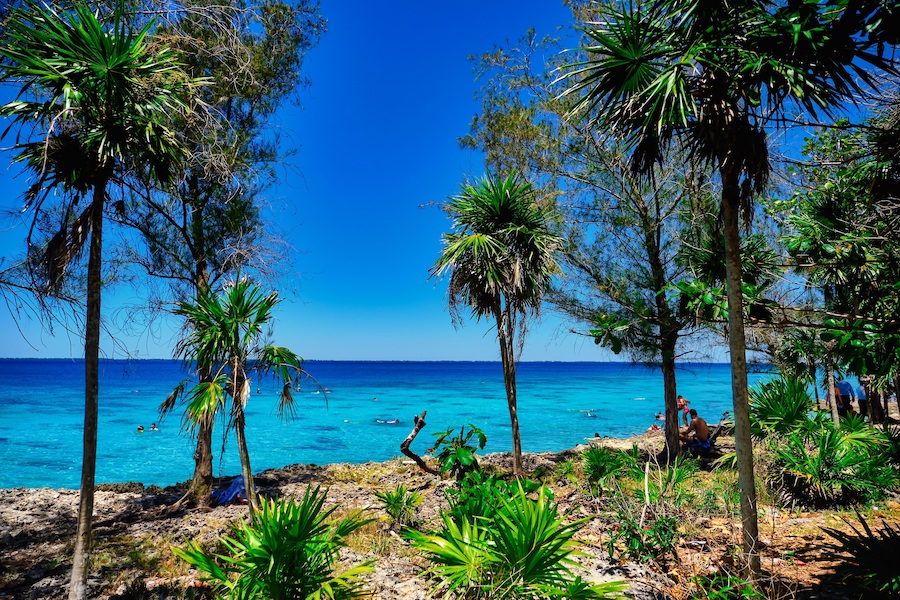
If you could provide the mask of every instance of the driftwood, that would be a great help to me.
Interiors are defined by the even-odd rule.
[[[425,472],[436,475],[440,475],[439,471],[429,467],[421,457],[409,449],[409,447],[418,434],[426,425],[425,418],[427,411],[423,411],[420,416],[413,416],[414,426],[412,431],[400,445],[401,453],[410,458]]]

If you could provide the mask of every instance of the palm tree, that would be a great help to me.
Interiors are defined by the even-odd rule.
[[[163,48],[151,47],[149,36],[152,24],[136,32],[123,23],[121,7],[115,10],[109,27],[105,27],[85,3],[79,2],[68,12],[57,12],[47,6],[28,0],[11,11],[0,40],[0,54],[5,60],[1,79],[22,85],[18,98],[0,108],[0,112],[26,133],[27,141],[16,144],[16,160],[24,162],[36,175],[36,180],[26,193],[26,205],[40,214],[43,197],[39,193],[57,186],[72,194],[65,211],[70,217],[41,252],[39,275],[41,287],[51,294],[58,290],[70,262],[78,255],[90,233],[85,331],[85,413],[83,466],[70,598],[84,598],[90,547],[97,432],[103,212],[110,183],[129,170],[143,169],[165,179],[170,161],[181,157],[176,135],[165,127],[165,115],[184,107],[180,98],[186,84],[174,54]],[[85,208],[75,208],[89,192],[92,198]]]
[[[245,420],[244,407],[250,395],[252,370],[263,375],[273,371],[284,383],[277,412],[282,416],[293,417],[295,408],[291,390],[293,378],[302,375],[302,359],[286,348],[263,344],[272,318],[272,311],[279,301],[277,293],[265,294],[247,279],[241,279],[227,287],[221,297],[208,293],[200,294],[196,303],[182,302],[174,313],[186,318],[190,331],[178,346],[178,354],[202,368],[212,365],[213,373],[209,381],[200,381],[189,395],[188,419],[196,427],[213,420],[216,413],[223,409],[226,392],[232,399],[229,426],[235,431],[247,495],[252,509],[258,510],[259,506],[255,490],[245,432]]]
[[[574,81],[565,94],[578,96],[570,115],[589,114],[590,125],[625,136],[633,144],[632,165],[636,172],[649,173],[678,137],[684,150],[717,170],[721,191],[721,209],[725,236],[729,339],[744,548],[751,579],[759,574],[759,558],[756,548],[758,528],[749,419],[740,253],[740,220],[748,225],[753,195],[764,190],[769,170],[766,124],[783,118],[788,107],[798,106],[815,115],[818,110],[830,115],[832,108],[875,82],[865,66],[888,67],[883,51],[896,41],[886,24],[891,21],[877,2],[833,3],[765,2],[750,0],[722,3],[696,0],[654,0],[644,3],[613,3],[600,7],[598,18],[583,30],[589,42],[588,60],[574,65],[566,75]]]
[[[461,322],[460,313],[464,307],[472,311],[476,318],[493,318],[497,331],[507,399],[511,422],[515,476],[522,477],[523,473],[516,395],[516,363],[524,345],[528,315],[538,315],[542,298],[552,276],[558,269],[554,256],[561,240],[549,230],[548,212],[535,203],[531,185],[513,173],[501,180],[489,174],[477,185],[466,184],[462,187],[461,194],[450,199],[445,208],[453,219],[453,231],[443,236],[444,245],[441,256],[432,268],[432,276],[439,276],[449,271],[449,308],[455,324]]]

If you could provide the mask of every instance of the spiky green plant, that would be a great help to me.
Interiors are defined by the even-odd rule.
[[[819,507],[850,504],[877,497],[898,485],[898,474],[888,465],[888,458],[883,451],[884,442],[878,431],[869,426],[857,431],[847,431],[835,428],[828,424],[820,429],[809,442],[805,442],[798,433],[788,435],[785,444],[776,450],[775,467],[780,475],[770,481],[780,481],[783,487],[781,491],[787,503]]]
[[[488,598],[604,598],[624,588],[622,583],[588,584],[572,575],[573,555],[577,554],[577,544],[572,537],[584,524],[584,520],[569,523],[560,515],[547,488],[541,487],[533,500],[522,485],[517,485],[515,492],[510,498],[501,499],[498,509],[482,517],[467,517],[457,522],[449,515],[444,515],[442,528],[435,535],[411,531],[407,533],[414,545],[431,559],[433,565],[427,572],[435,582],[435,592],[442,591],[459,599]]]
[[[341,600],[366,596],[360,578],[362,574],[373,570],[370,563],[364,563],[338,573],[335,568],[340,549],[345,546],[348,535],[371,521],[356,513],[342,519],[328,520],[337,507],[323,510],[326,494],[317,488],[308,488],[299,503],[291,499],[264,502],[260,511],[250,511],[250,523],[243,521],[233,526],[231,535],[219,539],[228,554],[210,554],[193,541],[184,549],[174,548],[175,554],[202,572],[220,597],[231,599],[263,599],[280,600],[321,599]]]
[[[408,490],[401,483],[393,489],[375,493],[376,497],[381,503],[382,507],[389,516],[394,524],[401,526],[407,526],[412,524],[415,519],[415,508],[422,503],[423,497],[420,492],[412,490]]]
[[[750,409],[751,431],[756,440],[769,436],[783,436],[793,431],[808,419],[808,413],[814,409],[813,402],[808,393],[806,383],[797,377],[785,377],[762,383],[750,389],[751,405]]]

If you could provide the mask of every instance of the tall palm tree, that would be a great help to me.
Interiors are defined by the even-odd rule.
[[[125,25],[120,5],[106,27],[84,2],[77,2],[68,12],[58,12],[46,5],[27,0],[12,10],[0,37],[0,54],[5,60],[1,79],[22,85],[18,98],[0,108],[0,112],[25,132],[26,141],[16,145],[16,160],[23,161],[37,176],[26,194],[26,204],[40,214],[44,191],[57,186],[72,194],[64,212],[73,215],[42,250],[39,281],[50,294],[59,288],[69,262],[77,256],[90,234],[85,331],[85,413],[83,466],[70,598],[84,598],[90,547],[97,432],[103,210],[110,182],[130,169],[143,169],[165,179],[170,162],[181,156],[175,132],[166,129],[164,116],[183,107],[182,95],[187,83],[181,74],[176,56],[164,48],[150,47],[151,24],[137,32]],[[87,194],[92,196],[86,207],[76,207]]]
[[[262,375],[273,371],[284,383],[277,412],[281,416],[293,416],[295,405],[290,391],[293,378],[302,375],[302,359],[288,349],[263,343],[273,316],[272,311],[279,301],[277,293],[265,294],[247,279],[241,279],[227,287],[221,297],[208,293],[201,294],[195,303],[181,302],[175,313],[186,318],[190,330],[178,346],[178,354],[202,368],[212,367],[213,372],[209,380],[198,383],[190,394],[187,419],[196,427],[212,421],[216,413],[223,409],[226,392],[232,400],[229,424],[235,431],[247,495],[252,508],[258,511],[259,505],[255,490],[245,432],[244,407],[250,395],[251,385],[250,375],[254,371]]]
[[[548,213],[535,202],[531,185],[513,173],[501,180],[489,174],[477,185],[465,184],[459,195],[450,199],[445,208],[453,219],[453,230],[443,236],[444,244],[441,256],[432,268],[432,276],[439,276],[449,271],[449,307],[455,323],[461,322],[460,313],[465,308],[472,311],[476,318],[493,318],[496,326],[511,424],[515,475],[520,477],[524,475],[516,396],[516,364],[524,344],[528,315],[538,315],[542,298],[553,275],[559,270],[554,255],[561,240],[550,231]]]
[[[588,41],[588,60],[574,65],[566,75],[573,81],[566,93],[577,97],[570,115],[588,114],[591,125],[623,135],[633,144],[632,165],[637,172],[648,173],[677,138],[683,149],[716,169],[721,187],[721,210],[725,237],[729,339],[743,531],[743,547],[751,579],[759,574],[759,558],[756,548],[758,530],[749,419],[740,253],[740,220],[748,224],[753,195],[763,190],[769,173],[767,125],[784,118],[787,109],[796,105],[815,115],[818,110],[829,115],[832,108],[875,82],[867,67],[887,68],[884,43],[895,44],[896,32],[891,32],[892,14],[877,2],[831,3],[770,2],[761,0],[714,2],[702,0],[653,0],[639,3],[612,3],[602,6],[597,19],[583,29]]]

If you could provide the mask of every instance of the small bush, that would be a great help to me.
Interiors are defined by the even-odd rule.
[[[878,498],[886,491],[897,486],[898,476],[888,463],[888,458],[884,452],[884,438],[875,429],[868,425],[858,430],[852,422],[847,430],[834,428],[828,421],[806,444],[798,433],[789,435],[784,444],[777,449],[774,468],[777,472],[770,482],[781,482],[782,502],[789,505],[803,505],[818,508],[852,504]]]
[[[371,521],[355,513],[343,519],[328,521],[335,508],[322,510],[326,494],[318,489],[308,488],[299,504],[291,500],[271,500],[263,504],[259,512],[250,511],[250,523],[242,522],[233,526],[231,535],[219,539],[227,555],[210,555],[194,541],[184,549],[174,548],[175,554],[202,572],[219,596],[230,599],[261,599],[282,600],[313,597],[333,599],[346,599],[366,596],[359,575],[373,570],[369,562],[337,573],[335,567],[340,549],[345,546],[348,535]]]
[[[677,522],[674,518],[666,516],[652,517],[646,522],[642,524],[636,519],[632,510],[625,509],[618,511],[616,520],[618,524],[618,528],[611,536],[607,543],[607,550],[611,559],[615,558],[645,562],[653,560],[664,560],[670,556],[677,560],[677,555],[675,551],[679,538]]]
[[[479,466],[477,461],[476,452],[484,448],[487,440],[486,436],[481,429],[469,423],[469,431],[463,425],[458,435],[453,436],[454,429],[450,428],[443,432],[435,433],[436,439],[431,451],[437,460],[443,473],[449,473],[459,481],[468,473],[478,470]]]
[[[447,513],[457,524],[466,519],[474,519],[493,515],[502,505],[504,500],[509,500],[521,486],[528,494],[540,488],[539,484],[526,480],[519,482],[514,482],[507,481],[495,474],[486,475],[482,472],[471,472],[459,481],[457,488],[451,488],[446,491],[446,495],[450,508]]]
[[[751,433],[758,440],[771,435],[782,436],[790,433],[803,422],[808,420],[808,414],[815,407],[807,391],[807,384],[796,377],[787,377],[761,383],[750,390],[751,403],[750,412]]]
[[[693,580],[699,591],[691,593],[690,599],[695,600],[727,600],[760,599],[765,597],[755,590],[750,582],[737,577],[717,574],[712,576],[696,576]]]
[[[382,492],[376,492],[375,495],[382,505],[382,507],[391,519],[393,524],[404,526],[413,525],[415,518],[415,508],[422,503],[423,499],[421,492],[407,490],[405,486],[401,485],[397,485],[394,489]]]
[[[530,498],[524,486],[516,484],[514,493],[508,498],[503,498],[495,511],[481,517],[463,517],[459,522],[444,514],[442,529],[432,536],[410,530],[406,535],[414,546],[428,555],[434,565],[427,572],[436,582],[434,591],[459,599],[480,598],[603,598],[624,588],[622,583],[590,584],[572,576],[570,568],[574,563],[571,557],[578,547],[572,536],[584,525],[584,520],[566,524],[546,488],[540,488],[535,499]]]

